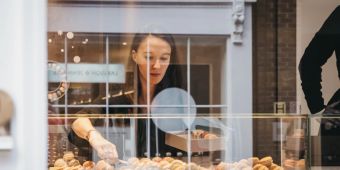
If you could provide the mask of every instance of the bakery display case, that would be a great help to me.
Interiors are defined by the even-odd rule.
[[[209,36],[185,34],[181,35],[173,35],[177,49],[178,61],[168,65],[179,73],[165,78],[176,77],[173,86],[159,90],[154,98],[148,97],[141,98],[141,94],[149,91],[141,89],[140,71],[131,56],[134,34],[67,32],[58,31],[48,33],[48,73],[49,133],[48,166],[49,170],[74,169],[177,169],[209,169],[213,170],[232,169],[244,170],[249,169],[273,170],[288,169],[309,169],[309,156],[308,117],[304,115],[288,114],[227,113],[230,107],[238,108],[246,107],[244,103],[231,102],[234,105],[228,105],[226,96],[229,96],[225,76],[228,65],[225,59],[227,51],[226,46],[227,39],[223,36],[213,35]],[[94,126],[96,131],[106,140],[115,145],[119,160],[114,162],[103,159],[106,153],[101,153],[89,143],[86,135],[81,138],[72,128],[72,123],[80,118],[87,118]]]
[[[59,31],[48,33],[48,97],[49,111],[48,115],[49,129],[48,169],[52,170],[73,169],[92,169],[96,170],[109,169],[164,169],[168,170],[193,169],[221,170],[226,169],[245,170],[249,169],[272,170],[288,169],[286,170],[309,169],[309,158],[308,117],[304,115],[288,114],[227,113],[233,108],[251,107],[249,102],[227,102],[227,99],[234,100],[229,93],[236,91],[227,88],[227,84],[234,81],[226,80],[228,66],[226,58],[228,41],[225,36],[209,35],[175,34],[171,36],[176,40],[177,62],[169,62],[167,67],[177,71],[176,76],[167,76],[163,79],[171,82],[170,78],[176,77],[173,86],[158,86],[157,96],[151,96],[148,90],[143,89],[141,72],[138,68],[144,66],[132,60],[134,34],[86,32],[68,32]],[[93,124],[97,133],[110,143],[115,146],[119,160],[112,161],[105,158],[107,153],[99,153],[98,148],[89,143],[88,130],[83,138],[72,129],[73,122],[81,118],[86,118]],[[143,57],[149,59],[148,55]]]
[[[194,117],[184,114],[125,114],[117,113],[115,114],[49,114],[49,132],[48,169],[52,170],[61,169],[119,169],[123,170],[132,169],[170,169],[202,169],[217,170],[230,169],[245,170],[249,169],[294,170],[309,169],[310,150],[309,137],[309,124],[308,117],[303,115],[267,114],[198,114]],[[94,127],[106,139],[116,145],[119,160],[114,163],[109,164],[107,160],[102,160],[94,149],[84,141],[74,139],[71,128],[72,122],[83,117],[89,118],[93,122],[97,121],[105,123]],[[145,123],[146,128],[141,128],[141,122]],[[144,134],[145,138],[140,138],[140,133]]]

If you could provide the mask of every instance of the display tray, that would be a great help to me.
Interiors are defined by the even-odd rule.
[[[203,138],[199,139],[191,138],[190,141],[191,148],[191,152],[198,152],[217,151],[224,150],[224,146],[223,139],[221,136],[217,136],[217,138],[213,139],[205,139]],[[166,144],[175,148],[188,152],[189,145],[188,138],[188,134],[183,132],[179,133],[177,132],[173,132],[175,133],[167,133],[165,137],[165,144]]]

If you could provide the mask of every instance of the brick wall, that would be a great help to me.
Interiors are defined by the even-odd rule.
[[[295,112],[296,92],[296,0],[258,0],[254,5],[253,12],[253,29],[253,48],[253,62],[253,76],[254,80],[253,85],[254,90],[253,99],[253,111],[256,112],[269,113],[273,112],[273,102],[280,101],[286,102],[287,108],[287,112]],[[274,4],[277,1],[278,5]]]
[[[259,0],[254,4],[253,13],[253,70],[253,109],[254,113],[273,113],[273,102],[280,101],[286,102],[286,107],[288,112],[295,112],[296,92],[296,0]],[[262,157],[261,156],[271,155],[277,163],[280,160],[279,143],[272,140],[273,129],[272,124],[273,120],[258,120],[254,121],[254,134],[256,134],[254,141],[254,155]]]
[[[287,104],[287,112],[295,113],[296,109],[295,105],[290,105],[296,103],[296,0],[279,0],[278,3],[279,8],[278,9],[278,41],[278,59],[279,67],[278,65],[279,70],[278,74],[278,101],[285,101]]]

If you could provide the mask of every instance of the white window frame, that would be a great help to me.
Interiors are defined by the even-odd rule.
[[[11,121],[11,136],[13,139],[12,147],[6,150],[0,149],[0,161],[1,169],[15,170],[30,169],[42,170],[47,168],[47,99],[46,101],[47,81],[47,47],[46,35],[47,31],[47,1],[43,0],[32,0],[28,1],[22,0],[13,0],[9,1],[2,1],[0,7],[1,22],[0,41],[0,48],[1,52],[0,63],[0,89],[5,91],[12,97],[14,105],[14,116]],[[0,138],[0,143],[3,142]]]

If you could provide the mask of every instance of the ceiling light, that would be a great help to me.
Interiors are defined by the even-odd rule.
[[[74,33],[72,32],[68,32],[66,35],[68,39],[72,39],[74,37]]]
[[[82,59],[78,56],[74,56],[73,59],[74,63],[79,63],[81,60]]]

